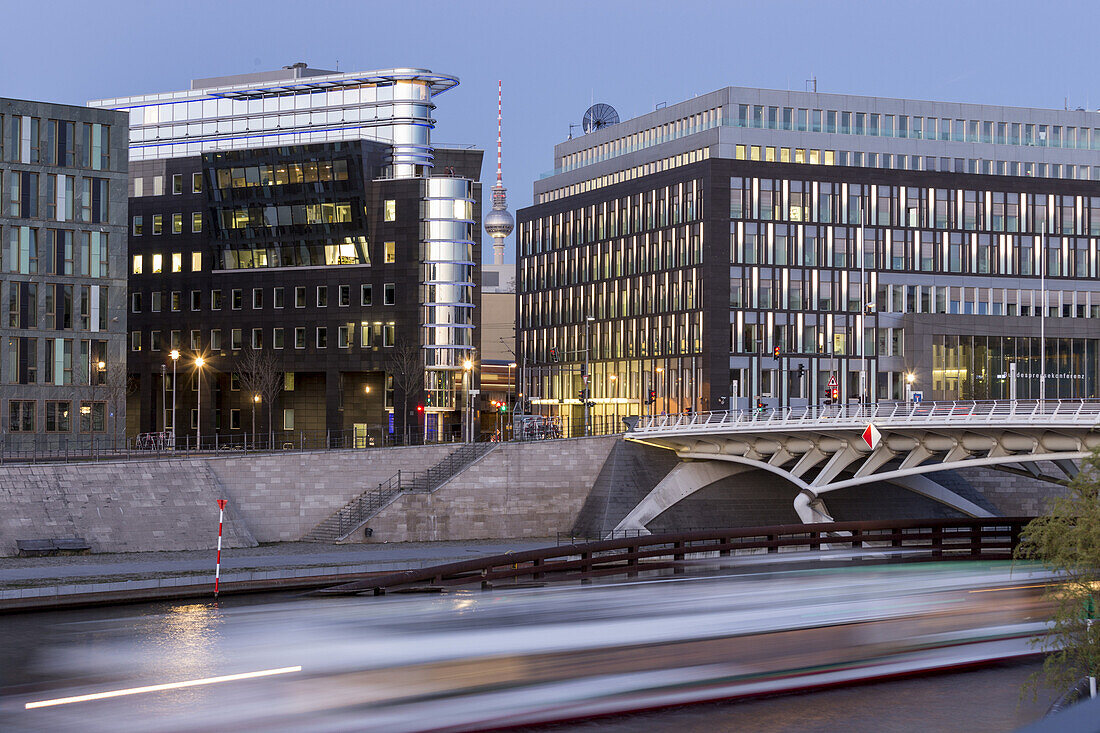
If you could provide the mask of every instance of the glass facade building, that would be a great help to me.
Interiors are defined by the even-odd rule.
[[[916,390],[927,400],[1009,398],[1037,398],[1045,381],[1047,398],[1097,397],[1100,300],[1097,252],[1100,223],[1100,114],[747,89],[728,88],[564,142],[555,148],[555,171],[535,184],[535,205],[518,213],[520,348],[533,368],[529,392],[543,409],[577,416],[585,353],[593,363],[590,384],[596,415],[718,409],[755,403],[797,405],[835,399],[897,400]]]
[[[134,433],[156,432],[168,426],[165,405],[174,402],[186,412],[175,424],[179,436],[198,431],[197,395],[181,387],[175,400],[160,371],[171,349],[180,349],[188,366],[200,354],[215,368],[197,388],[203,390],[202,433],[251,433],[252,395],[241,389],[242,364],[258,352],[275,361],[286,376],[278,403],[260,407],[276,431],[356,435],[360,444],[406,433],[444,440],[458,424],[463,363],[476,351],[478,234],[481,150],[436,150],[431,143],[436,96],[458,84],[457,78],[420,69],[341,73],[295,65],[271,72],[196,80],[187,91],[101,100],[90,104],[125,111],[131,117],[131,285],[129,351],[141,384],[130,429]],[[410,415],[401,415],[404,396],[394,373],[395,353],[409,347],[421,356],[424,374],[422,388],[409,390]]]
[[[61,449],[101,443],[124,428],[127,386],[124,343],[126,328],[126,116],[119,113],[31,101],[0,99],[0,440],[15,451],[35,447]]]

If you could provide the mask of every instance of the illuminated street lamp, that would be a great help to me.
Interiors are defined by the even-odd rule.
[[[172,404],[172,431],[171,436],[172,446],[175,447],[176,431],[176,403],[177,393],[176,370],[178,360],[180,356],[180,352],[176,349],[172,349],[169,355],[172,360],[173,373],[172,386],[173,401]]]
[[[464,421],[465,442],[472,442],[472,434],[473,430],[472,419],[472,397],[471,393],[473,361],[467,358],[463,363],[463,377],[464,389],[466,397],[466,415]]]
[[[905,375],[906,383],[906,402],[911,404],[912,400],[912,388],[915,381],[915,373],[910,372]]]
[[[195,360],[194,364],[197,371],[196,380],[197,378],[197,398],[196,421],[196,439],[197,447],[201,450],[201,404],[202,368],[206,362],[200,355]]]
[[[251,430],[252,434],[253,448],[255,448],[255,415],[256,405],[260,403],[261,399],[259,394],[254,394],[252,400],[252,421]]]

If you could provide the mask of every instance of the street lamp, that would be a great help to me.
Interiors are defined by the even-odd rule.
[[[252,422],[251,429],[252,435],[253,447],[255,450],[255,417],[256,405],[260,403],[261,399],[259,394],[254,394],[252,400]]]
[[[466,414],[464,420],[464,442],[472,442],[471,435],[473,431],[472,424],[471,388],[472,384],[472,374],[473,362],[469,358],[463,361],[463,381],[466,400]]]
[[[96,401],[96,388],[99,384],[106,366],[104,361],[101,360],[96,363],[96,374],[94,375],[92,387],[92,403],[89,418],[89,427],[91,432],[95,433],[94,418],[97,404]],[[104,410],[104,416],[106,422],[106,410]]]
[[[200,356],[196,358],[194,363],[197,371],[196,377],[197,383],[197,398],[196,421],[196,442],[197,446],[201,451],[201,402],[202,368],[205,363],[204,358]]]
[[[915,374],[910,372],[905,375],[906,383],[906,402],[912,404],[912,387],[915,380]]]
[[[590,435],[590,399],[591,395],[589,386],[590,382],[590,355],[589,336],[591,323],[596,320],[593,316],[587,316],[585,324],[585,367],[583,377],[584,415],[585,436]]]
[[[654,402],[651,409],[653,414],[655,415],[657,411],[657,399],[660,395],[660,389],[659,385],[662,378],[656,375],[661,375],[664,371],[663,367],[659,366],[655,367],[654,388],[655,393],[654,396]]]
[[[174,449],[176,434],[176,409],[177,393],[176,368],[180,353],[177,349],[173,349],[170,353],[173,368],[172,391],[173,395],[172,410],[172,428],[171,439],[172,446]]]
[[[613,391],[612,401],[613,407],[613,421],[612,428],[618,425],[618,404],[617,399],[618,395],[617,380],[617,375],[611,374],[609,376],[609,380],[614,388]]]

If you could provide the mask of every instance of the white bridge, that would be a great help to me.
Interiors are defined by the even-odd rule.
[[[1100,433],[1094,431],[1100,419],[1100,401],[1066,400],[1017,400],[976,402],[884,403],[873,405],[820,406],[641,417],[625,439],[673,451],[683,460],[615,528],[645,531],[645,525],[679,501],[725,477],[756,469],[780,475],[800,491],[793,506],[804,523],[831,521],[822,494],[873,482],[889,482],[976,517],[991,516],[989,512],[928,478],[927,474],[960,468],[986,466],[1056,482],[1077,474],[1077,463],[1100,445]],[[1044,475],[1038,462],[1052,461],[1065,476]],[[863,436],[871,424],[882,437],[870,435],[871,444]]]

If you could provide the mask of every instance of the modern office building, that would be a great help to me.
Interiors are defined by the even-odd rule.
[[[590,132],[555,146],[554,171],[534,184],[534,205],[518,211],[518,323],[521,356],[531,377],[528,388],[542,410],[579,418],[584,361],[591,361],[591,409],[597,414],[711,410],[757,403],[795,405],[835,400],[897,400],[919,392],[924,400],[1100,397],[1100,283],[1097,279],[1100,231],[1100,113],[1050,110],[730,87]]]
[[[387,436],[447,439],[462,425],[463,391],[476,388],[476,374],[462,368],[478,347],[478,268],[480,260],[480,149],[433,149],[435,98],[459,83],[455,77],[415,68],[351,73],[318,70],[297,64],[275,71],[192,81],[190,90],[96,101],[94,106],[125,111],[130,117],[130,323],[128,341],[131,370],[138,383],[129,431],[147,433],[174,428],[179,437],[219,435],[221,440],[274,431],[281,441],[354,438],[356,445],[376,444]],[[173,367],[178,387],[173,398]]]
[[[13,449],[79,447],[120,432],[124,428],[127,386],[124,345],[126,329],[127,116],[116,112],[33,101],[0,99],[0,440]]]

